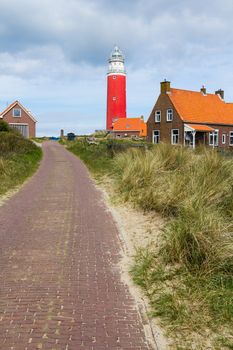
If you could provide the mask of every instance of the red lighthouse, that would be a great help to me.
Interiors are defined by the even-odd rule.
[[[126,118],[126,74],[124,64],[124,58],[122,53],[120,49],[116,46],[112,52],[109,61],[109,67],[107,75],[107,118],[106,127],[108,131],[112,130],[114,122],[121,118]]]

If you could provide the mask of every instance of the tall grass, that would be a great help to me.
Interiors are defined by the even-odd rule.
[[[81,140],[83,141],[67,142],[67,149],[82,159],[95,176],[97,178],[99,178],[107,173],[111,172],[113,163],[112,158],[105,143],[101,141],[99,145],[92,144],[88,144],[85,140]]]
[[[140,148],[149,147],[143,142],[138,142],[127,140],[117,140],[109,139],[100,140],[95,144],[89,144],[85,138],[79,139],[73,142],[69,142],[64,140],[59,143],[65,144],[68,150],[80,157],[95,176],[97,178],[110,173],[114,171],[113,166],[113,159],[116,154],[123,153],[128,149],[134,147]]]
[[[118,177],[118,188],[124,197],[145,210],[156,210],[165,216],[173,219],[166,228],[164,233],[165,243],[162,252],[167,261],[185,264],[190,269],[198,270],[202,269],[209,270],[218,269],[226,265],[233,257],[232,241],[232,223],[230,219],[232,215],[232,207],[233,161],[224,159],[212,150],[205,150],[197,154],[188,149],[161,144],[148,151],[131,150],[116,157],[115,161]]]
[[[0,134],[0,195],[4,194],[9,190],[20,184],[29,176],[34,172],[37,167],[42,156],[42,150],[33,143],[29,139],[24,139],[21,135],[16,132],[9,129],[8,131],[1,131]]]

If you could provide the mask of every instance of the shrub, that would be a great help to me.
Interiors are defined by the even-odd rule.
[[[10,130],[9,124],[4,121],[5,120],[0,120],[0,132],[5,131],[5,132],[9,132]]]

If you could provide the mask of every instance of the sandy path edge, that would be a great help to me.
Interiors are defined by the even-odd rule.
[[[101,193],[105,205],[111,213],[119,232],[119,239],[121,246],[121,250],[122,258],[119,265],[122,280],[128,287],[136,302],[139,313],[141,317],[147,339],[156,350],[170,350],[169,340],[165,335],[163,330],[158,321],[158,320],[148,318],[148,313],[150,309],[149,301],[140,288],[134,284],[129,274],[130,267],[132,266],[135,249],[146,246],[155,240],[151,237],[156,232],[158,235],[164,223],[159,215],[155,214],[145,214],[140,210],[135,209],[128,204],[112,203],[113,192],[112,187],[109,181],[100,183],[97,183],[94,179],[95,186]]]

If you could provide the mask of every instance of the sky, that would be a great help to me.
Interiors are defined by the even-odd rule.
[[[107,61],[114,46],[118,45],[124,53],[127,76],[127,117],[143,116],[147,119],[159,94],[160,82],[165,79],[170,80],[172,87],[194,90],[199,90],[203,84],[211,94],[221,87],[225,92],[225,101],[233,101],[233,0],[227,0],[121,0],[115,1],[101,0],[0,0],[0,109],[2,110],[11,102],[18,99],[37,119],[37,136],[58,136],[61,130],[78,134],[90,133],[97,129],[104,129],[106,121],[106,85]]]

